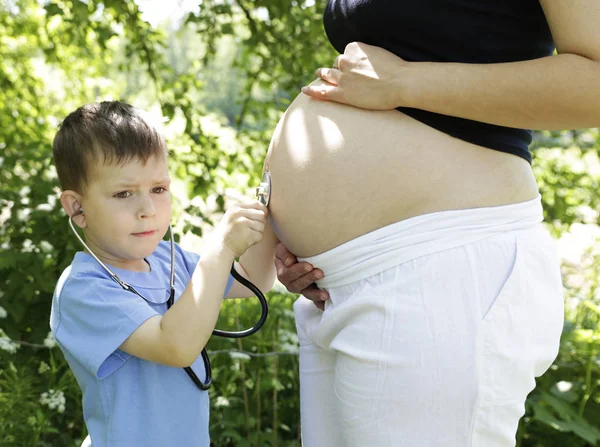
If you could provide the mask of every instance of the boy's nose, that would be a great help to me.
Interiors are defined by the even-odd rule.
[[[139,205],[137,216],[138,218],[142,218],[153,217],[156,213],[156,208],[153,201],[149,198],[144,198]]]

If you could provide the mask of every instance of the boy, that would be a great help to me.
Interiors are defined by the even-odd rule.
[[[252,293],[228,275],[232,264],[240,256],[235,269],[266,293],[275,280],[274,252],[277,241],[267,220],[267,208],[259,202],[238,205],[227,211],[204,249],[202,258],[175,246],[175,303],[167,310],[170,287],[170,244],[162,240],[169,227],[171,212],[166,144],[155,128],[146,121],[139,110],[120,101],[83,105],[64,120],[54,140],[53,149],[57,172],[63,190],[60,201],[66,212],[83,231],[89,249],[123,281],[131,285],[144,299],[118,285],[88,252],[78,252],[59,280],[53,297],[50,326],[82,390],[84,417],[92,447],[174,446],[204,447],[209,445],[208,420],[208,392],[199,390],[182,368],[189,365],[202,382],[206,375],[200,354],[214,329],[223,297],[247,297]]]

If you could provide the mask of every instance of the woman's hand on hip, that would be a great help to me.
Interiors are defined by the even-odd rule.
[[[309,263],[303,262],[298,262],[297,258],[281,243],[276,247],[275,258],[275,263],[278,279],[285,286],[287,290],[293,293],[299,293],[314,302],[316,306],[323,310],[324,308],[324,303],[329,297],[328,293],[316,287],[315,281],[323,277],[323,271],[316,269]]]
[[[392,53],[382,48],[361,43],[354,42],[347,45],[343,54],[338,56],[332,68],[319,68],[315,74],[326,83],[312,84],[301,89],[303,93],[316,99],[333,101],[346,104],[365,109],[380,110],[388,110],[407,105],[406,97],[408,90],[405,86],[404,72],[409,63]]]

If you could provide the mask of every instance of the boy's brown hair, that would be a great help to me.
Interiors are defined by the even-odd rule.
[[[114,163],[121,164],[137,158],[145,163],[152,155],[167,154],[166,143],[155,127],[143,117],[143,112],[129,104],[118,101],[85,104],[69,114],[61,124],[58,132],[53,141],[53,154],[59,180],[63,190],[73,190],[82,194],[90,178],[92,163],[98,162],[110,164]]]

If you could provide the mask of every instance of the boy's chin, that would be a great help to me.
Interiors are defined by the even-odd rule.
[[[139,259],[143,259],[149,257],[156,249],[158,245],[158,243],[154,244],[153,244],[151,248],[145,249],[139,251]]]
[[[141,260],[146,258],[150,256],[156,249],[160,241],[154,243],[150,243],[150,241],[143,246],[137,247],[128,253],[130,260]]]

